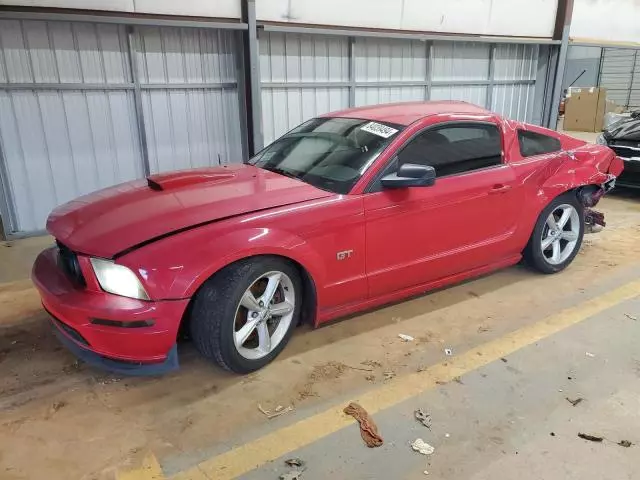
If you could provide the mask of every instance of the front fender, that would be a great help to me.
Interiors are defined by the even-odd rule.
[[[217,223],[172,236],[144,247],[121,258],[119,262],[137,271],[144,280],[147,291],[152,299],[179,299],[192,297],[199,287],[216,272],[237,260],[256,255],[277,255],[291,259],[305,268],[316,284],[322,284],[326,275],[325,267],[318,252],[301,237],[285,230],[271,227],[258,228],[220,229]],[[153,265],[153,269],[145,269],[143,265]]]

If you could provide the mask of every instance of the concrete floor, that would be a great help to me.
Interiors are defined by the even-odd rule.
[[[587,236],[581,251],[570,268],[558,275],[544,276],[519,266],[314,330],[301,326],[284,352],[270,367],[244,377],[227,374],[202,360],[188,344],[180,344],[181,371],[159,378],[124,378],[97,371],[77,362],[53,337],[27,274],[36,252],[52,242],[50,238],[28,239],[0,246],[0,480],[47,479],[189,480],[238,478],[269,480],[287,471],[283,460],[295,456],[307,461],[302,479],[456,479],[591,480],[640,478],[640,349],[640,242],[640,197],[635,192],[619,192],[605,198],[598,207],[606,214],[608,225],[602,233]],[[341,411],[353,399],[372,413],[386,443],[372,450],[364,447],[355,422]],[[412,451],[409,444],[419,436],[436,448],[428,458]],[[292,405],[293,411],[268,421],[257,406],[269,410]],[[417,407],[433,416],[430,431],[412,418]],[[579,432],[603,436],[603,443],[591,443],[576,437]],[[415,337],[411,343],[398,339],[399,332]],[[622,439],[635,444],[628,448],[617,445]],[[565,399],[585,399],[574,407]],[[444,348],[452,348],[453,356],[444,355]]]

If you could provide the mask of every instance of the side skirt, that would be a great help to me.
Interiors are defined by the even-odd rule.
[[[449,276],[433,281],[421,284],[363,301],[342,306],[326,311],[319,312],[316,318],[315,327],[335,319],[357,313],[372,309],[403,300],[413,296],[421,295],[435,289],[459,283],[470,278],[476,277],[504,268],[517,264],[521,260],[522,256],[518,254],[487,265]]]

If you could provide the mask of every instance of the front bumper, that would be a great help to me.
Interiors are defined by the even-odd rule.
[[[32,272],[33,281],[39,291],[44,307],[51,316],[57,336],[78,356],[87,362],[118,373],[139,374],[157,374],[177,368],[176,337],[182,317],[187,307],[188,299],[165,301],[145,301],[117,296],[101,291],[95,291],[74,285],[57,264],[57,248],[51,248],[42,252],[35,261]],[[150,320],[154,325],[135,328],[126,328],[115,326],[97,325],[91,322],[92,318],[126,323]]]

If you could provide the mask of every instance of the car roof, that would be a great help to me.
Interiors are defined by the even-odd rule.
[[[431,115],[442,114],[490,114],[491,112],[481,107],[470,103],[459,101],[429,101],[425,102],[407,102],[370,106],[360,107],[329,113],[322,116],[329,117],[358,118],[397,124],[406,126],[420,119]]]

